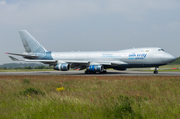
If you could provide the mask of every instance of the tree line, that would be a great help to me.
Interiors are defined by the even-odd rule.
[[[178,58],[173,62],[168,65],[175,65],[180,64],[180,57],[176,57]]]
[[[0,65],[0,69],[53,69],[53,67],[50,67],[47,65],[42,64],[38,63],[5,63],[7,64]]]

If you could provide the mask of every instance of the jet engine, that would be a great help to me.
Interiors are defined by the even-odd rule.
[[[104,66],[100,65],[92,65],[88,67],[88,70],[91,72],[103,72],[104,68]]]
[[[113,68],[114,70],[118,70],[123,71],[127,70],[127,68]]]
[[[54,66],[54,70],[67,71],[70,69],[70,64],[66,63],[62,63],[60,64],[56,64],[58,65]]]

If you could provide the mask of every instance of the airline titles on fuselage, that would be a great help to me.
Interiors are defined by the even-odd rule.
[[[109,53],[107,54],[102,54],[102,57],[120,57],[125,56],[129,59],[137,59],[135,60],[141,59],[145,59],[147,55],[147,53],[129,53],[131,54],[125,53]]]

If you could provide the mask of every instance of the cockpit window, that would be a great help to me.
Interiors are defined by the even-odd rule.
[[[164,49],[158,49],[158,51],[164,51]]]

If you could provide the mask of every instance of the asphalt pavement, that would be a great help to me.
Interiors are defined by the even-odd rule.
[[[130,70],[124,71],[109,70],[108,69],[106,74],[97,73],[95,74],[85,74],[84,71],[40,71],[24,72],[0,72],[0,75],[72,75],[76,76],[74,75],[80,76],[78,75],[83,76],[180,76],[180,72],[161,72],[160,70],[158,74],[154,74],[153,71],[128,71]]]

